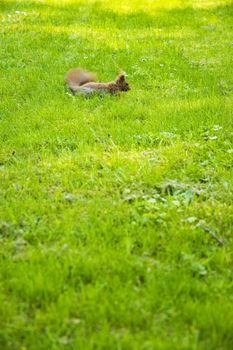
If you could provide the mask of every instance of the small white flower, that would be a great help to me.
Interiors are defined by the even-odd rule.
[[[210,141],[211,139],[212,141],[217,139],[218,137],[216,135],[209,137]]]
[[[190,217],[185,220],[189,223],[192,223],[196,221],[198,219],[195,217]]]
[[[154,203],[156,203],[156,199],[155,198],[151,198],[146,201],[153,204]]]
[[[223,128],[219,125],[214,125],[213,129],[214,131],[218,131],[222,129]]]

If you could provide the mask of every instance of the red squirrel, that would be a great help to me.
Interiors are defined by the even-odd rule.
[[[65,81],[73,93],[79,93],[85,95],[96,93],[94,92],[100,93],[104,93],[117,94],[121,91],[129,91],[130,89],[129,84],[126,82],[124,74],[120,74],[115,81],[104,83],[96,83],[96,75],[92,73],[83,70],[79,68],[76,68],[71,70],[67,73],[65,77]]]

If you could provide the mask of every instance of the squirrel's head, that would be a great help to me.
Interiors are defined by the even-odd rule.
[[[116,83],[120,91],[129,91],[130,89],[129,84],[127,83],[125,79],[125,75],[124,74],[120,74],[116,80]]]

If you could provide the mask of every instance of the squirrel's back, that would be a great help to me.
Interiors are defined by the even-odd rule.
[[[74,92],[82,85],[91,82],[95,82],[96,80],[96,75],[94,74],[95,73],[87,72],[79,68],[74,68],[76,69],[72,69],[66,74],[65,79],[65,81],[73,92]]]

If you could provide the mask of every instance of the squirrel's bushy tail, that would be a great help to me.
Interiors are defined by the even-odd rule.
[[[79,68],[74,68],[76,69],[72,69],[66,74],[65,79],[65,81],[73,92],[75,92],[78,88],[80,86],[86,83],[96,81],[96,76],[94,73],[88,72],[85,71]]]

